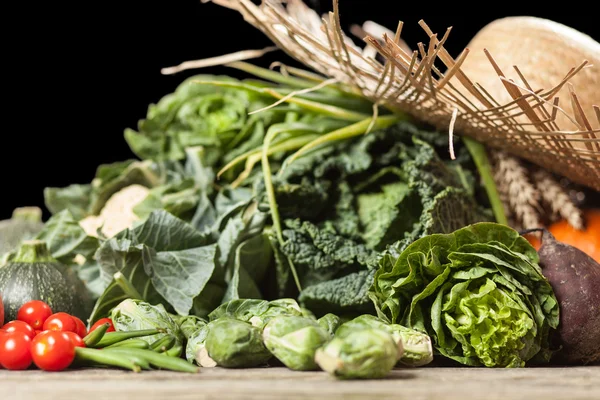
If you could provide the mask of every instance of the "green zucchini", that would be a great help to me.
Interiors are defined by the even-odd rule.
[[[15,256],[0,268],[0,291],[4,305],[5,319],[9,321],[15,319],[19,308],[25,303],[32,300],[40,300],[46,302],[54,312],[65,312],[76,316],[84,321],[88,319],[89,313],[86,306],[87,302],[83,297],[86,289],[83,283],[70,268],[52,258],[44,241],[32,240],[23,241]]]

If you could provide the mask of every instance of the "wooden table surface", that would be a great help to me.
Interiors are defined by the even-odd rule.
[[[190,374],[155,371],[146,371],[139,373],[114,370],[81,370],[52,373],[34,370],[21,372],[0,370],[0,399],[76,399],[80,400],[111,399],[149,400],[204,399],[287,399],[364,399],[423,400],[427,399],[462,400],[472,399],[501,400],[559,400],[600,399],[600,366],[594,367],[501,369],[467,368],[438,368],[434,367],[394,370],[387,379],[359,381],[337,381],[323,372],[296,372],[283,368],[230,369],[204,368],[197,374]]]

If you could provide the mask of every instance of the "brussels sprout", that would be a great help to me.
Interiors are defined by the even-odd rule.
[[[302,316],[302,310],[298,304],[295,299],[277,299],[269,302],[268,308],[265,312],[250,319],[252,325],[262,328],[273,318],[280,315],[287,315]]]
[[[402,356],[399,361],[399,364],[410,367],[418,367],[428,364],[433,361],[433,349],[431,339],[428,335],[413,329],[397,324],[391,324],[392,336],[401,339],[404,351]]]
[[[280,361],[289,368],[293,370],[316,370],[318,367],[314,360],[316,350],[325,344],[331,339],[331,335],[314,320],[309,318],[290,315],[280,315],[271,319],[264,329],[263,334],[264,343],[268,350]]]
[[[360,329],[370,329],[372,328],[384,330],[392,335],[396,341],[401,341],[404,350],[403,354],[398,363],[402,365],[414,367],[426,365],[433,360],[433,350],[431,340],[428,335],[398,324],[389,324],[378,318],[372,315],[365,314],[346,322],[339,326],[335,333],[336,336],[344,337],[353,332]]]
[[[181,330],[175,321],[171,317],[162,304],[152,305],[141,300],[133,299],[125,299],[111,311],[110,317],[117,331],[128,331],[150,329],[159,329],[165,331],[157,334],[140,338],[151,344],[167,335],[173,335],[176,340],[172,347],[183,346],[184,337]]]
[[[321,368],[339,379],[376,379],[385,377],[393,368],[403,352],[401,342],[397,342],[388,332],[378,329],[360,329],[342,337],[336,337],[323,347],[317,350],[315,357],[315,361]]]
[[[264,346],[260,329],[246,322],[227,317],[223,317],[209,323],[206,328],[208,331],[205,342],[206,350],[210,358],[214,360],[218,366],[229,368],[246,367],[252,367],[266,364],[272,356],[268,349]]]
[[[241,321],[248,322],[255,316],[265,313],[268,309],[269,305],[269,301],[257,299],[235,299],[224,303],[215,309],[208,315],[209,321],[214,321],[220,318],[225,317],[233,318]]]
[[[208,324],[205,324],[189,336],[188,339],[185,351],[187,360],[191,363],[195,363],[202,367],[215,367],[216,363],[208,354],[206,347],[206,338],[208,334]]]
[[[208,315],[211,322],[223,317],[230,317],[241,321],[248,322],[261,329],[267,324],[270,319],[278,315],[293,315],[302,316],[302,311],[296,300],[285,298],[271,301],[252,299],[236,299],[227,302],[218,307]]]
[[[318,324],[328,332],[332,335],[334,335],[336,330],[340,326],[341,322],[341,319],[337,315],[330,313],[323,315],[319,320],[318,318]]]
[[[179,326],[182,333],[185,338],[188,339],[199,330],[205,326],[208,322],[202,318],[193,315],[187,316],[183,316],[173,315],[172,318]]]

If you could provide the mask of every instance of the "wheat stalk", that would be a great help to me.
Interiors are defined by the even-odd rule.
[[[584,229],[584,218],[582,212],[573,202],[557,181],[553,178],[551,174],[546,171],[538,168],[533,174],[533,179],[544,203],[548,204],[551,209],[553,219],[562,218],[575,228],[580,230]]]
[[[494,164],[494,178],[499,192],[504,204],[508,206],[510,214],[513,220],[514,227],[518,229],[522,228],[527,229],[537,228],[542,226],[540,215],[541,206],[539,200],[541,197],[540,193],[534,184],[530,181],[527,168],[516,158],[501,151],[495,151],[490,153]]]

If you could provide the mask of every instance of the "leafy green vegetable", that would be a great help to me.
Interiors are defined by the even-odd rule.
[[[380,317],[429,334],[433,338],[435,348],[440,354],[464,364],[479,366],[519,367],[532,360],[548,361],[551,354],[548,337],[551,329],[557,328],[559,307],[551,286],[542,274],[535,249],[517,232],[506,226],[493,223],[478,223],[460,229],[450,234],[435,234],[424,237],[411,244],[398,255],[389,253],[382,256],[370,295]]]
[[[308,287],[302,291],[298,298],[301,303],[319,315],[332,312],[342,314],[349,314],[374,313],[373,305],[369,299],[368,294],[373,282],[374,270],[362,270],[339,278],[326,281]]]
[[[144,340],[151,344],[165,336],[170,335],[176,338],[176,346],[182,346],[185,338],[180,328],[170,316],[165,309],[162,304],[152,305],[146,302],[140,300],[126,299],[117,305],[111,312],[110,317],[117,331],[133,331],[151,329],[155,329],[162,330],[163,332],[148,336],[140,337],[140,339]]]
[[[176,161],[129,160],[101,165],[97,168],[96,175],[91,184],[82,185],[78,184],[62,188],[46,188],[44,194],[47,207],[54,215],[65,210],[69,211],[76,221],[84,220],[89,217],[110,213],[114,210],[105,210],[107,203],[118,192],[135,184],[149,189],[148,195],[130,206],[135,216],[144,221],[154,210],[164,210],[188,222],[192,222],[194,218],[207,217],[202,215],[206,209],[207,196],[211,194],[214,174],[211,168],[206,166],[206,153],[203,148],[191,147],[186,150],[186,159],[180,162]],[[199,216],[198,214],[200,204],[205,207]]]
[[[330,340],[332,336],[315,321],[309,318],[291,315],[280,315],[270,320],[263,330],[263,337],[264,343],[268,350],[280,361],[289,368],[293,370],[315,370],[319,368],[314,360],[316,351]]]
[[[127,129],[124,137],[136,155],[146,159],[181,159],[185,157],[185,148],[195,146],[205,146],[224,147],[240,135],[245,135],[241,131],[245,124],[248,112],[254,96],[250,92],[196,83],[198,81],[210,80],[221,81],[237,81],[233,78],[222,76],[197,75],[189,78],[178,86],[175,92],[166,95],[156,104],[150,105],[146,118],[138,122],[138,131]]]
[[[256,282],[262,281],[271,262],[272,252],[268,239],[263,235],[257,235],[241,243],[235,250],[235,257],[233,261],[232,276],[229,283],[228,289],[223,299],[224,302],[235,299],[246,298],[261,298],[262,296]]]
[[[393,368],[402,353],[402,348],[387,331],[376,329],[362,329],[341,337],[337,336],[323,347],[317,350],[315,357],[317,364],[324,370],[339,379],[376,379],[385,377]]]
[[[54,214],[67,209],[78,221],[90,215],[97,215],[102,209],[110,197],[120,190],[130,185],[137,184],[148,187],[154,187],[165,183],[171,174],[176,173],[176,164],[156,163],[147,160],[139,161],[131,159],[124,161],[101,165],[97,168],[95,177],[90,184],[76,184],[63,188],[49,187],[44,190],[45,205]]]
[[[222,166],[232,161],[240,162],[262,146],[268,128],[282,123],[290,132],[293,123],[306,123],[311,132],[316,130],[322,133],[347,125],[346,119],[362,114],[341,107],[352,107],[364,110],[364,101],[344,100],[347,96],[335,90],[325,89],[310,95],[319,97],[320,103],[299,99],[304,96],[290,99],[284,103],[252,115],[251,113],[264,108],[291,91],[287,86],[252,80],[241,81],[231,77],[202,74],[190,77],[180,84],[173,93],[166,95],[155,104],[150,105],[145,119],[139,121],[137,130],[127,129],[124,137],[134,153],[143,159],[166,160],[184,160],[187,148],[200,146],[208,150],[207,166]],[[290,136],[284,135],[279,141],[286,141]],[[290,113],[295,113],[294,121],[290,120]]]
[[[102,317],[124,298],[140,295],[141,299],[155,304],[164,303],[180,314],[186,315],[192,307],[194,299],[200,294],[215,272],[215,264],[216,244],[207,244],[208,238],[188,224],[165,211],[160,210],[152,213],[144,223],[131,230],[127,229],[101,245],[96,254],[97,259],[106,288],[103,294],[98,300],[91,319],[94,321]],[[137,293],[128,292],[113,277],[118,271]]]
[[[465,161],[455,162],[443,160],[433,146],[422,140],[424,133],[416,129],[414,125],[402,122],[384,130],[378,130],[352,140],[342,141],[315,149],[282,168],[273,181],[279,211],[283,220],[283,244],[273,241],[279,294],[288,293],[291,285],[288,262],[295,264],[303,290],[298,297],[302,305],[318,313],[374,313],[368,294],[380,251],[392,246],[404,246],[420,237],[433,233],[449,233],[468,224],[491,219],[491,215],[475,201],[475,190]],[[256,191],[261,192],[260,183]]]
[[[76,256],[80,255],[86,258],[91,258],[99,245],[98,239],[87,235],[87,234],[68,210],[64,210],[52,216],[44,225],[44,228],[36,235],[36,239],[46,242],[47,246],[54,258],[64,263],[71,264]]]
[[[125,138],[133,152],[143,160],[128,160],[99,166],[92,183],[45,189],[45,204],[54,215],[40,236],[61,260],[74,264],[77,255],[78,273],[98,298],[91,322],[107,315],[126,298],[164,306],[176,318],[192,315],[210,319],[184,319],[190,361],[215,365],[204,346],[212,323],[225,319],[248,322],[260,330],[276,316],[326,315],[319,320],[330,333],[341,321],[333,313],[347,316],[382,311],[382,306],[368,298],[381,264],[390,257],[398,257],[411,242],[432,233],[449,233],[473,222],[490,220],[492,215],[475,201],[478,190],[468,153],[459,151],[458,161],[444,160],[436,147],[448,145],[433,132],[423,132],[408,122],[396,123],[403,117],[382,109],[371,119],[372,104],[338,83],[306,93],[291,93],[299,88],[314,88],[313,78],[285,76],[239,62],[234,66],[268,81],[240,80],[225,76],[199,75],[189,78],[155,104],[151,104],[136,130],[126,129]],[[141,184],[142,195],[126,207],[130,215],[114,230],[98,229],[98,238],[89,236],[80,228],[97,216],[103,219],[117,192]]]
[[[85,218],[88,214],[91,200],[92,190],[92,184],[73,184],[63,188],[47,187],[44,191],[45,205],[52,214],[56,214],[64,210],[68,211],[78,220]]]

